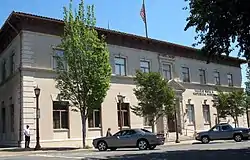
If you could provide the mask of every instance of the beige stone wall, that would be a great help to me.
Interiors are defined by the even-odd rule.
[[[179,118],[182,122],[181,126],[183,134],[188,133],[190,136],[195,130],[199,131],[209,129],[210,125],[205,125],[203,118],[202,105],[206,99],[208,105],[210,105],[211,126],[214,124],[216,109],[212,107],[212,96],[202,96],[192,95],[195,89],[214,90],[213,79],[213,71],[217,70],[220,72],[222,88],[227,91],[233,88],[227,87],[227,73],[232,73],[235,87],[241,87],[241,69],[236,67],[231,67],[212,63],[208,64],[205,62],[179,57],[158,56],[158,53],[123,47],[119,46],[109,45],[110,55],[110,62],[113,70],[113,74],[111,82],[111,86],[103,103],[101,112],[102,124],[101,128],[87,128],[87,144],[91,146],[92,139],[106,134],[107,128],[111,128],[113,133],[118,132],[117,103],[117,96],[119,93],[126,96],[125,102],[128,102],[132,106],[137,104],[137,100],[133,93],[134,84],[132,79],[136,69],[140,69],[140,59],[146,60],[150,61],[150,69],[155,72],[162,71],[161,64],[166,62],[172,66],[172,75],[175,80],[186,88],[181,101]],[[22,50],[21,54],[16,54],[22,56],[22,95],[23,121],[21,128],[23,129],[26,125],[30,125],[32,140],[31,146],[35,145],[35,124],[35,106],[34,87],[38,85],[41,89],[41,93],[39,101],[41,110],[40,125],[40,134],[42,146],[81,146],[81,139],[82,137],[80,116],[78,112],[69,111],[69,130],[53,130],[53,120],[52,103],[59,92],[55,87],[55,80],[54,82],[55,73],[52,69],[53,65],[53,50],[60,42],[60,37],[38,33],[22,31],[23,38],[22,43]],[[18,107],[21,107],[18,104],[19,95],[17,91],[20,84],[18,80],[18,76],[12,80],[0,87],[0,100],[7,100],[10,95],[15,99]],[[114,70],[114,58],[118,56],[126,58],[126,63],[127,77],[116,76]],[[195,112],[196,127],[190,125],[185,122],[187,118],[185,112],[186,106],[188,99],[192,99],[190,103],[194,104]],[[186,65],[190,70],[190,75],[191,83],[184,83],[180,81],[181,67]],[[132,128],[143,128],[143,118],[135,116],[130,110],[130,120]],[[199,80],[198,69],[206,69],[207,84],[203,85],[199,84]],[[156,129],[157,134],[167,128],[165,119],[159,119]],[[10,46],[14,46],[18,51],[18,40],[15,39]],[[246,126],[246,121],[244,117],[240,119],[240,126]],[[17,129],[14,134],[17,135],[19,130],[18,129],[19,123],[16,123]],[[15,112],[17,119],[20,112]],[[6,53],[0,55],[5,56]],[[9,49],[6,49],[7,54]],[[171,52],[166,50],[166,53]],[[18,62],[19,57],[16,58]],[[6,94],[6,87],[8,90]],[[146,128],[150,130],[151,128]]]

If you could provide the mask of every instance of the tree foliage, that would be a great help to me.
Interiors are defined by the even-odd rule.
[[[64,54],[57,57],[57,70],[56,87],[58,88],[63,99],[69,100],[74,107],[77,107],[81,114],[83,139],[83,147],[85,147],[86,127],[86,120],[90,112],[95,108],[99,107],[103,101],[109,88],[111,73],[111,69],[109,61],[109,52],[104,37],[99,37],[97,32],[95,29],[96,20],[94,14],[94,6],[87,6],[87,11],[85,11],[84,5],[84,1],[82,0],[79,5],[78,10],[73,13],[72,8],[72,0],[71,1],[68,9],[64,7],[64,33],[62,37],[61,45],[59,47],[63,49]],[[64,67],[66,63],[67,67]]]
[[[138,116],[144,117],[148,117],[150,118],[150,122],[152,126],[153,132],[154,130],[154,125],[156,120],[160,117],[164,115],[168,115],[173,113],[174,109],[174,99],[175,95],[173,90],[168,86],[168,82],[164,79],[163,78],[160,73],[156,72],[142,73],[144,72],[138,71],[137,71],[134,79],[136,86],[135,90],[134,88],[134,93],[139,102],[137,106],[135,106],[131,107],[133,113],[134,113]]]
[[[248,60],[250,57],[250,1],[246,0],[184,0],[189,2],[189,5],[185,9],[189,10],[190,12],[185,29],[186,30],[194,26],[197,35],[194,39],[199,41],[194,45],[204,44],[202,51],[208,55],[209,59],[219,56],[224,53],[228,55],[238,46],[239,50],[238,56],[242,55]],[[234,48],[232,44],[236,45]]]
[[[247,98],[245,92],[243,91],[234,91],[226,93],[224,93],[221,91],[219,91],[218,96],[218,103],[217,110],[219,114],[219,117],[223,117],[230,116],[234,119],[236,125],[237,124],[238,126],[238,117],[243,115],[245,113],[246,109],[246,102]]]

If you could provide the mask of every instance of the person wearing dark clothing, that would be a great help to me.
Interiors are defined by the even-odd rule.
[[[106,137],[108,137],[112,136],[111,132],[111,128],[108,128],[106,135]]]

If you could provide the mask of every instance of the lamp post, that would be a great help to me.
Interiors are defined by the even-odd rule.
[[[120,124],[120,130],[122,130],[123,121],[122,112],[122,104],[124,101],[125,96],[122,96],[119,92],[119,95],[117,95],[118,100],[119,104],[119,108],[120,122],[119,126]]]
[[[40,143],[39,128],[39,121],[40,115],[39,102],[40,88],[38,88],[38,85],[34,90],[36,98],[36,143],[35,150],[37,150],[41,149]]]
[[[174,99],[174,105],[175,109],[174,109],[175,123],[176,137],[175,143],[180,143],[178,131],[178,124],[177,117],[176,104],[176,99]]]

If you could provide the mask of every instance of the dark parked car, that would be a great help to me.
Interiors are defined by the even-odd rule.
[[[230,124],[226,123],[221,123],[216,125],[209,130],[204,132],[200,132],[196,134],[196,140],[200,141],[203,143],[209,143],[210,141],[217,140],[234,140],[237,142],[242,142],[240,141],[249,139],[250,135],[250,129],[246,128],[233,128]]]
[[[140,150],[153,149],[158,145],[163,145],[165,141],[165,139],[163,136],[159,136],[147,130],[143,129],[128,129],[126,130],[122,130],[118,132],[112,136],[108,137],[104,137],[98,138],[93,140],[93,146],[99,150],[100,151],[105,151],[108,149],[115,150],[118,148],[137,148],[137,146]]]

